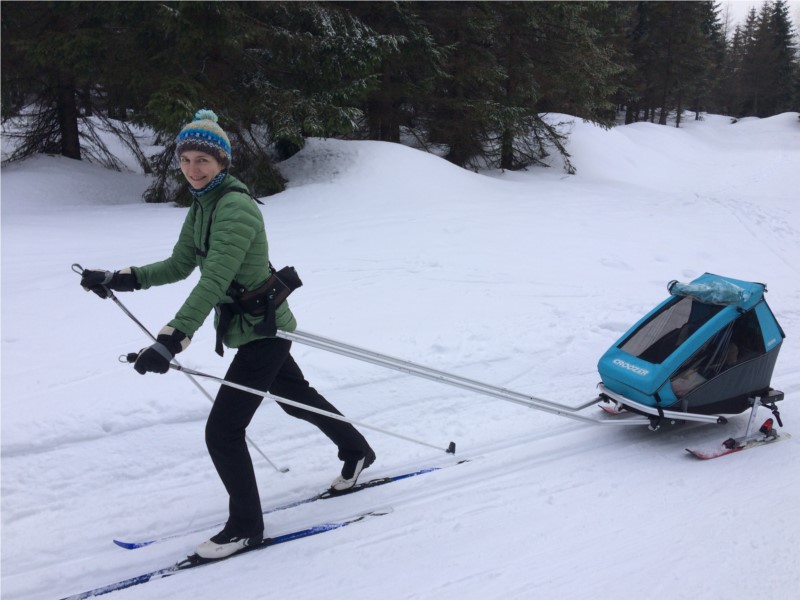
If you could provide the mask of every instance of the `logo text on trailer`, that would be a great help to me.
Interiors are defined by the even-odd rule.
[[[633,365],[621,359],[618,358],[613,360],[613,364],[614,364],[624,369],[629,370],[638,375],[645,376],[649,374],[649,370]]]

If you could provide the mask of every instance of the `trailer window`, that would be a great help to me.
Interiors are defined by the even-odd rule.
[[[739,348],[732,340],[733,324],[729,324],[710,339],[691,357],[682,365],[671,378],[672,389],[677,398],[681,398],[703,383],[718,376],[722,372],[735,365],[739,359]]]
[[[681,366],[671,378],[672,389],[678,399],[691,392],[704,382],[715,378],[733,367],[761,356],[766,352],[761,329],[755,309],[742,315],[718,332]],[[749,381],[741,380],[742,392],[748,391]]]
[[[720,311],[724,307],[702,303],[687,297],[676,297],[675,301],[667,304],[630,335],[620,346],[622,350],[645,361],[659,365],[700,327]]]

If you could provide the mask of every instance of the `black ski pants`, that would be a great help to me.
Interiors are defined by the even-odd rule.
[[[264,525],[257,483],[244,432],[262,401],[260,396],[223,385],[218,392],[206,425],[206,444],[215,468],[229,495],[229,518],[225,529],[234,535],[249,536],[263,533]],[[291,342],[280,338],[266,338],[249,343],[239,348],[224,378],[228,381],[259,390],[268,391],[273,395],[337,414],[342,414],[306,381],[300,369],[290,354]],[[280,404],[281,408],[290,415],[316,425],[338,448],[339,460],[357,460],[364,456],[369,446],[364,437],[350,424],[297,408]]]

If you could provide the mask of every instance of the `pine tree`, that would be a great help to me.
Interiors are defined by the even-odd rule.
[[[763,20],[758,29],[759,44],[763,44],[766,62],[762,65],[766,70],[757,116],[765,117],[793,110],[797,106],[794,96],[794,85],[798,67],[797,56],[797,48],[794,41],[795,34],[788,10],[788,5],[785,0],[777,0],[771,4],[769,12],[763,16]]]
[[[742,26],[737,24],[734,29],[732,37],[726,45],[726,49],[717,101],[717,105],[721,114],[732,115],[738,115],[743,101],[742,78],[741,74],[745,55],[745,34]]]
[[[400,142],[403,134],[415,136],[421,144],[425,144],[424,108],[433,91],[436,78],[441,72],[444,55],[425,24],[416,12],[417,2],[348,2],[343,4],[351,14],[378,33],[396,40],[396,48],[384,55],[376,71],[376,85],[368,92],[363,106],[366,122],[365,137],[370,140]]]
[[[2,69],[4,120],[14,119],[14,124],[7,127],[6,135],[13,138],[15,149],[6,160],[17,160],[38,152],[58,154],[75,159],[87,158],[113,168],[122,168],[118,161],[104,144],[97,128],[111,126],[105,118],[92,119],[93,109],[108,89],[114,87],[114,76],[108,48],[113,48],[118,37],[116,29],[106,17],[107,8],[97,3],[67,2],[5,2],[3,6]],[[122,124],[113,126],[126,143],[136,145],[133,134]]]
[[[738,105],[733,115],[737,117],[754,114],[754,109],[758,103],[758,91],[761,87],[761,74],[759,68],[759,63],[757,38],[758,18],[755,8],[751,8],[743,26],[740,30],[740,50],[741,56],[736,74],[735,85],[739,92]]]
[[[266,195],[282,190],[285,183],[274,165],[275,158],[285,158],[302,147],[306,137],[346,134],[355,130],[362,115],[358,107],[374,82],[373,72],[380,59],[396,45],[391,37],[377,35],[338,6],[309,2],[239,3],[194,2],[178,4],[171,9],[174,15],[169,30],[163,32],[172,46],[163,59],[163,68],[174,73],[157,81],[150,96],[147,122],[163,135],[166,142],[200,105],[215,108],[232,140],[236,173],[250,184],[255,194]],[[171,195],[172,186],[166,172],[175,146],[168,143],[160,158],[159,178],[149,192],[154,200]],[[174,56],[186,57],[176,62]]]
[[[547,112],[564,113],[608,125],[614,121],[614,108],[609,99],[616,86],[616,75],[622,70],[614,61],[612,46],[600,40],[600,31],[592,25],[605,14],[605,4],[563,2],[531,3],[504,2],[491,5],[497,10],[497,21],[495,51],[504,70],[504,89],[498,103],[504,108],[497,123],[500,141],[492,147],[499,147],[499,167],[507,169],[514,169],[541,162],[555,148],[565,161],[567,172],[573,170],[563,143],[565,138],[555,123],[542,118],[541,114]]]
[[[145,195],[148,201],[174,200],[177,190],[173,168],[174,136],[199,108],[213,108],[233,140],[235,169],[260,195],[282,190],[283,181],[273,164],[275,148],[289,153],[301,147],[306,136],[343,134],[355,130],[362,115],[359,106],[375,81],[375,66],[398,45],[391,36],[378,36],[339,6],[318,3],[150,2],[91,3],[79,2],[3,3],[3,119],[34,115],[21,122],[22,139],[12,159],[38,152],[58,152],[73,158],[104,158],[101,137],[91,130],[96,124],[115,129],[142,161],[144,170],[154,172],[154,183]],[[151,128],[164,149],[158,156],[146,158],[125,124],[127,120]]]
[[[636,3],[629,25],[630,29],[630,52],[633,68],[628,70],[624,85],[629,94],[624,100],[627,107],[626,123],[642,120],[653,120],[655,115],[657,84],[659,72],[660,47],[664,44],[658,35],[658,27],[657,2],[640,2]]]
[[[784,2],[780,1],[771,4],[767,2],[763,3],[757,14],[754,8],[750,11],[743,30],[743,53],[738,85],[741,90],[741,101],[736,116],[752,116],[765,117],[790,109],[792,102],[793,73],[797,67],[792,38],[792,30]]]
[[[706,102],[705,97],[722,60],[723,44],[717,9],[713,2],[638,2],[631,37],[631,50],[635,71],[629,73],[628,88],[631,92],[629,114],[625,121],[638,120],[640,111],[644,110],[644,118],[654,121],[657,113],[659,124],[666,124],[670,113],[675,110],[679,125],[681,112],[688,104],[699,111]]]
[[[722,81],[725,62],[726,44],[724,31],[725,27],[720,15],[720,9],[717,3],[711,0],[707,0],[698,3],[700,39],[698,45],[699,61],[697,73],[687,81],[686,97],[690,102],[689,107],[695,111],[695,120],[699,120],[701,111],[706,110],[717,110],[719,106],[717,102]]]
[[[609,124],[614,120],[614,108],[608,98],[618,86],[617,75],[621,69],[614,61],[615,55],[610,45],[601,42],[599,30],[590,24],[604,15],[605,3],[429,2],[416,5],[420,17],[432,34],[445,59],[440,63],[442,73],[436,77],[433,94],[414,107],[415,114],[428,116],[428,127],[422,131],[428,144],[446,147],[446,158],[459,165],[474,167],[488,165],[514,169],[541,162],[554,149],[563,156],[567,170],[572,170],[563,143],[564,137],[553,124],[542,118],[540,113],[551,111],[567,113]]]
[[[770,3],[765,2],[757,12],[754,7],[750,10],[744,24],[736,26],[726,48],[720,70],[721,74],[718,87],[714,89],[714,105],[718,111],[735,117],[752,116],[764,117],[797,109],[798,59],[793,27],[789,18],[787,4],[782,0]]]
[[[427,137],[429,143],[446,148],[445,158],[457,165],[475,168],[482,165],[485,146],[491,135],[500,107],[497,101],[501,91],[504,72],[493,51],[492,44],[496,16],[488,2],[444,2],[434,1],[418,3],[419,15],[439,47],[443,49],[442,74],[436,78],[434,89],[424,109],[427,120]]]

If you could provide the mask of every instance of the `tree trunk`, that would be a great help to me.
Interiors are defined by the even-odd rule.
[[[659,122],[658,120],[659,125],[666,125],[667,123],[668,110],[665,104],[667,102],[667,98],[666,93],[663,97],[659,117]]]
[[[81,154],[79,130],[78,124],[79,114],[77,100],[76,87],[69,76],[61,76],[57,88],[57,109],[60,135],[61,139],[61,154],[66,157],[81,161]]]
[[[390,87],[392,83],[392,77],[390,65],[386,60],[381,64],[380,84],[367,101],[367,111],[368,135],[370,140],[396,142],[400,142],[400,114],[398,102],[392,98],[392,92]]]
[[[514,138],[513,134],[507,129],[505,129],[502,134],[501,148],[500,167],[502,169],[509,170],[513,170],[514,164],[513,142]]]

